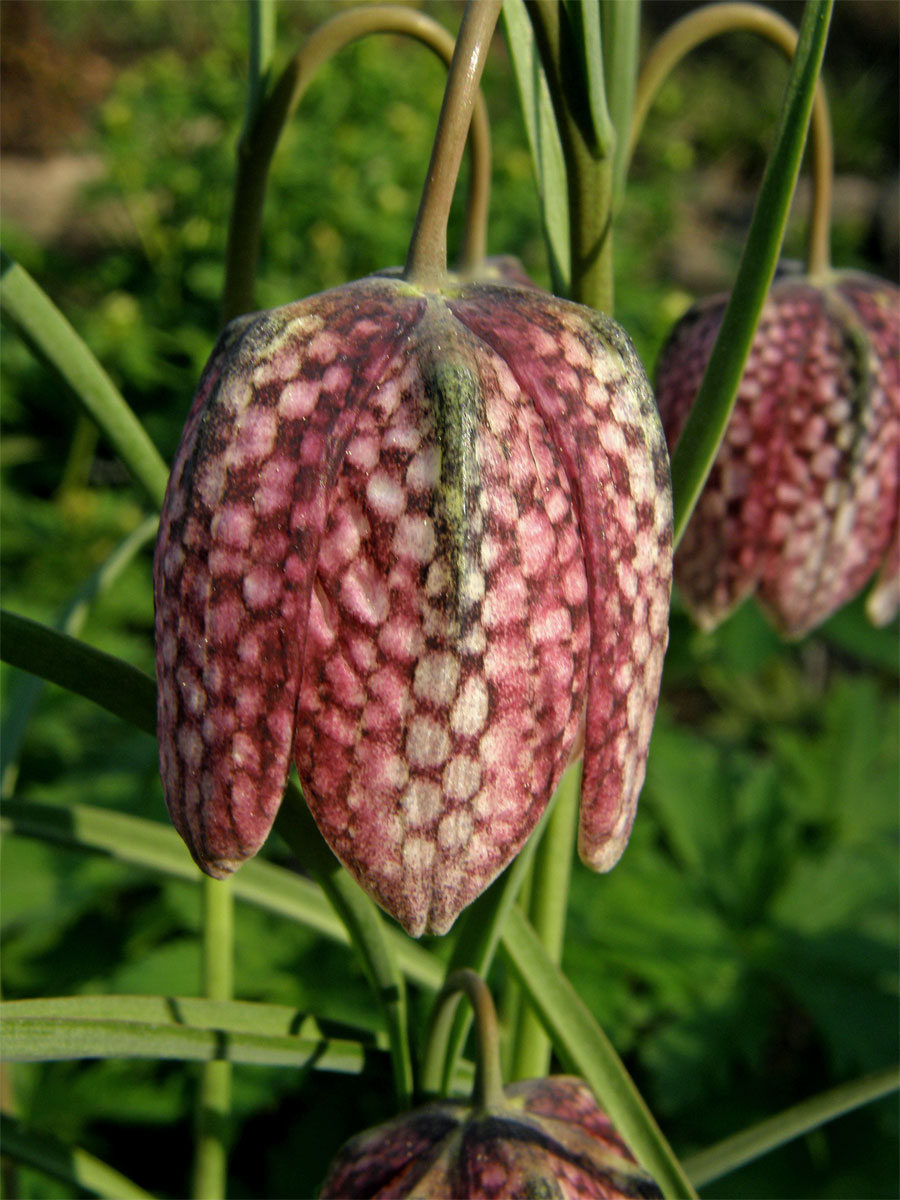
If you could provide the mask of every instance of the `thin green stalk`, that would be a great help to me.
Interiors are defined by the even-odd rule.
[[[250,128],[268,91],[272,61],[274,56],[276,36],[276,13],[275,0],[248,0],[249,35],[248,44],[248,80],[245,113],[245,131]]]
[[[691,51],[712,38],[732,32],[743,31],[758,34],[776,45],[790,61],[795,53],[799,36],[795,28],[775,11],[755,3],[729,2],[711,3],[691,12],[677,22],[656,42],[642,69],[638,83],[631,133],[626,155],[626,170],[653,101],[668,76]],[[810,222],[807,263],[809,274],[827,273],[830,262],[830,233],[833,171],[833,144],[827,99],[823,83],[820,79],[816,86],[811,118],[810,135],[812,154],[813,198]]]
[[[766,169],[733,289],[700,388],[671,459],[675,545],[680,540],[710,470],[731,415],[743,370],[768,290],[774,276],[805,143],[815,91],[828,33],[833,0],[807,0],[775,141]]]
[[[455,44],[453,37],[429,16],[408,7],[373,5],[340,13],[316,30],[287,64],[269,94],[258,103],[252,123],[246,126],[238,147],[236,180],[228,234],[223,312],[225,321],[252,309],[268,174],[280,137],[317,72],[327,60],[354,41],[374,33],[397,34],[414,38],[450,64]],[[464,270],[474,269],[484,258],[490,185],[490,134],[486,106],[479,92],[472,116],[470,146],[471,160],[461,265]]]
[[[231,1103],[231,1063],[227,1061],[209,1061],[202,1066],[196,1114],[192,1193],[196,1200],[219,1200],[225,1196],[227,1188],[227,1140]],[[215,880],[204,876],[202,883],[203,908],[202,947],[203,994],[210,1001],[231,1001],[233,992],[233,893],[231,880]]]
[[[489,989],[481,977],[471,969],[465,968],[451,973],[435,1001],[432,1016],[429,1043],[433,1040],[445,1045],[454,1019],[457,999],[460,992],[466,996],[474,1014],[477,1046],[476,1065],[472,1102],[476,1108],[485,1109],[500,1107],[504,1101],[502,1073],[500,1065],[499,1038],[496,1011]]]
[[[610,1042],[557,964],[552,962],[526,918],[513,906],[505,923],[502,942],[504,957],[537,1011],[564,1068],[584,1078],[643,1167],[656,1179],[667,1200],[694,1198],[695,1194],[684,1172]]]
[[[695,1186],[701,1187],[772,1151],[782,1145],[859,1107],[889,1095],[900,1088],[900,1068],[891,1067],[829,1090],[785,1110],[684,1160],[684,1167]]]
[[[14,324],[36,353],[56,371],[69,386],[86,413],[95,423],[156,508],[161,506],[168,479],[168,469],[137,418],[89,349],[60,311],[26,271],[5,253],[0,252],[0,313]]]
[[[559,787],[553,812],[534,857],[532,886],[528,913],[531,924],[550,959],[557,964],[561,963],[562,957],[572,864],[577,834],[581,771],[576,765],[567,772]],[[521,1006],[515,1033],[515,1043],[511,1079],[526,1079],[540,1077],[549,1073],[552,1049],[551,1041],[533,1008]]]
[[[318,883],[344,923],[368,981],[383,1012],[389,1039],[397,1106],[401,1110],[408,1108],[412,1101],[414,1086],[408,1030],[407,1002],[405,982],[389,939],[384,920],[375,905],[341,866],[322,837],[298,788],[290,783],[274,826],[305,868]]]
[[[86,1191],[105,1200],[152,1200],[151,1194],[140,1187],[118,1171],[81,1148],[64,1143],[49,1134],[32,1132],[14,1118],[2,1114],[0,1118],[0,1140],[4,1156],[42,1172],[63,1183],[75,1191]]]
[[[464,13],[451,62],[427,175],[415,222],[405,265],[404,277],[420,287],[438,287],[447,276],[447,223],[482,74],[490,43],[500,12],[501,0],[468,0]]]

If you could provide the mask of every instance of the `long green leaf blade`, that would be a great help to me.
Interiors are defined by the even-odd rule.
[[[126,662],[30,618],[4,610],[0,614],[0,654],[5,662],[67,689],[90,700],[147,733],[156,735],[156,689],[153,679]]]
[[[161,995],[103,994],[33,998],[4,1001],[0,1007],[3,1019],[42,1021],[62,1020],[87,1022],[108,1020],[145,1025],[217,1030],[231,1034],[257,1034],[269,1037],[299,1037],[314,1040],[324,1037],[315,1015],[292,1006],[250,1001],[212,1001],[204,998]],[[383,1049],[388,1045],[383,1034],[363,1030],[361,1039]]]
[[[4,253],[0,251],[0,312],[14,324],[40,357],[59,373],[72,390],[88,416],[95,422],[156,508],[161,506],[168,478],[168,469],[137,418],[80,336],[25,269]]]
[[[622,1136],[640,1162],[655,1178],[667,1198],[689,1198],[695,1195],[687,1178],[613,1047],[562,971],[549,957],[528,922],[518,909],[514,908],[507,915],[502,944],[505,957],[523,989],[528,994],[565,1068],[583,1077],[593,1090]]]
[[[163,823],[86,805],[61,806],[36,801],[6,800],[0,812],[0,832],[35,837],[73,848],[106,854],[121,862],[156,871],[197,884],[202,878],[176,831]],[[258,858],[246,863],[233,878],[234,897],[295,921],[333,941],[349,944],[348,932],[315,883],[291,871]],[[443,965],[434,955],[393,928],[386,929],[402,972],[412,982],[432,992],[441,987],[444,975]]]
[[[14,1118],[6,1115],[0,1115],[0,1140],[4,1155],[13,1161],[33,1167],[78,1190],[85,1190],[105,1200],[153,1200],[151,1195],[118,1171],[81,1148],[68,1145],[46,1133],[34,1133]]]
[[[774,145],[770,154],[733,289],[699,391],[672,457],[675,541],[677,545],[706,480],[732,412],[738,388],[765,298],[773,280],[801,161],[830,22],[833,0],[807,0]]]
[[[561,295],[569,295],[570,269],[568,191],[564,157],[546,76],[536,47],[534,34],[524,0],[503,0],[503,22],[517,83],[536,179],[546,242],[548,247],[554,292]]]
[[[891,1067],[826,1091],[732,1136],[684,1160],[684,1167],[695,1186],[700,1187],[729,1173],[788,1142],[853,1110],[890,1094],[900,1088],[900,1068]]]
[[[0,1044],[5,1059],[12,1062],[57,1061],[91,1058],[146,1058],[204,1062],[223,1061],[242,1064],[316,1069],[355,1074],[361,1072],[372,1053],[382,1053],[356,1041],[315,1036],[280,1036],[187,1027],[153,1022],[59,1017],[51,1018],[5,1016],[0,1031]]]

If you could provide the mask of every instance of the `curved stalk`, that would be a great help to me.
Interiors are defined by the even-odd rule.
[[[270,165],[283,131],[320,67],[332,56],[356,40],[376,32],[410,36],[432,50],[447,64],[451,63],[455,44],[453,37],[430,17],[413,9],[379,5],[338,14],[317,29],[298,53],[288,62],[271,92],[259,103],[253,121],[248,121],[239,144],[234,196],[228,233],[223,311],[225,321],[252,308],[253,283],[258,262],[264,203]],[[490,183],[490,134],[486,107],[479,91],[472,114],[470,148],[471,158],[466,226],[461,256],[462,270],[472,270],[484,259]]]
[[[482,1110],[503,1106],[504,1098],[499,1046],[499,1033],[495,1006],[488,987],[478,974],[467,968],[451,973],[435,1001],[429,1041],[444,1045],[455,1014],[458,993],[465,993],[474,1012],[477,1048],[475,1080],[472,1097],[473,1106]]]
[[[789,22],[772,10],[753,3],[726,2],[706,6],[692,12],[678,21],[656,42],[639,75],[626,169],[640,135],[648,112],[663,82],[684,57],[701,44],[719,35],[739,31],[756,33],[772,42],[790,59],[795,55],[799,34]],[[807,259],[808,274],[813,275],[826,273],[830,265],[830,233],[833,168],[833,144],[828,106],[824,86],[820,79],[817,85],[812,109],[811,129],[813,191]]]
[[[451,63],[427,175],[406,260],[404,277],[420,286],[431,287],[445,280],[447,265],[447,223],[462,156],[479,90],[479,84],[492,35],[500,14],[501,0],[469,0],[465,9]]]

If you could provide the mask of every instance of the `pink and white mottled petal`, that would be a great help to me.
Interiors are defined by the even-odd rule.
[[[610,321],[584,308],[526,292],[509,293],[500,306],[485,287],[450,305],[457,316],[503,358],[542,419],[571,488],[586,571],[590,634],[579,847],[583,860],[596,870],[610,870],[622,853],[633,822],[658,695],[667,631],[657,619],[651,632],[648,615],[667,605],[671,581],[671,502],[665,446],[650,387],[625,335]],[[567,341],[580,347],[561,363]],[[571,378],[568,388],[558,385],[562,367]]]
[[[388,286],[378,282],[344,289],[229,325],[203,377],[176,460],[162,514],[154,570],[158,659],[160,756],[167,806],[198,864],[210,875],[225,876],[262,845],[278,810],[289,768],[312,580],[332,482],[362,403],[402,337],[402,323],[413,319],[418,305],[408,300],[391,307]],[[317,388],[317,407],[298,418],[295,407],[281,405],[288,376]],[[343,373],[338,373],[319,332],[327,320],[331,337],[341,338]],[[360,337],[357,323],[373,312],[383,317],[375,335],[369,322]],[[357,386],[345,386],[351,369]]]

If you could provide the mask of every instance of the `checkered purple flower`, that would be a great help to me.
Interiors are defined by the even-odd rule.
[[[173,469],[162,516],[155,566],[160,755],[165,795],[173,820],[204,872],[224,877],[260,848],[274,821],[293,759],[312,815],[330,846],[368,892],[412,933],[443,932],[514,856],[532,831],[567,765],[584,747],[580,850],[588,865],[605,871],[620,857],[633,821],[657,699],[667,633],[671,564],[671,509],[667,455],[652,394],[629,340],[611,320],[540,291],[506,284],[471,284],[428,293],[400,279],[375,276],[276,310],[239,319],[226,328],[203,375]]]

